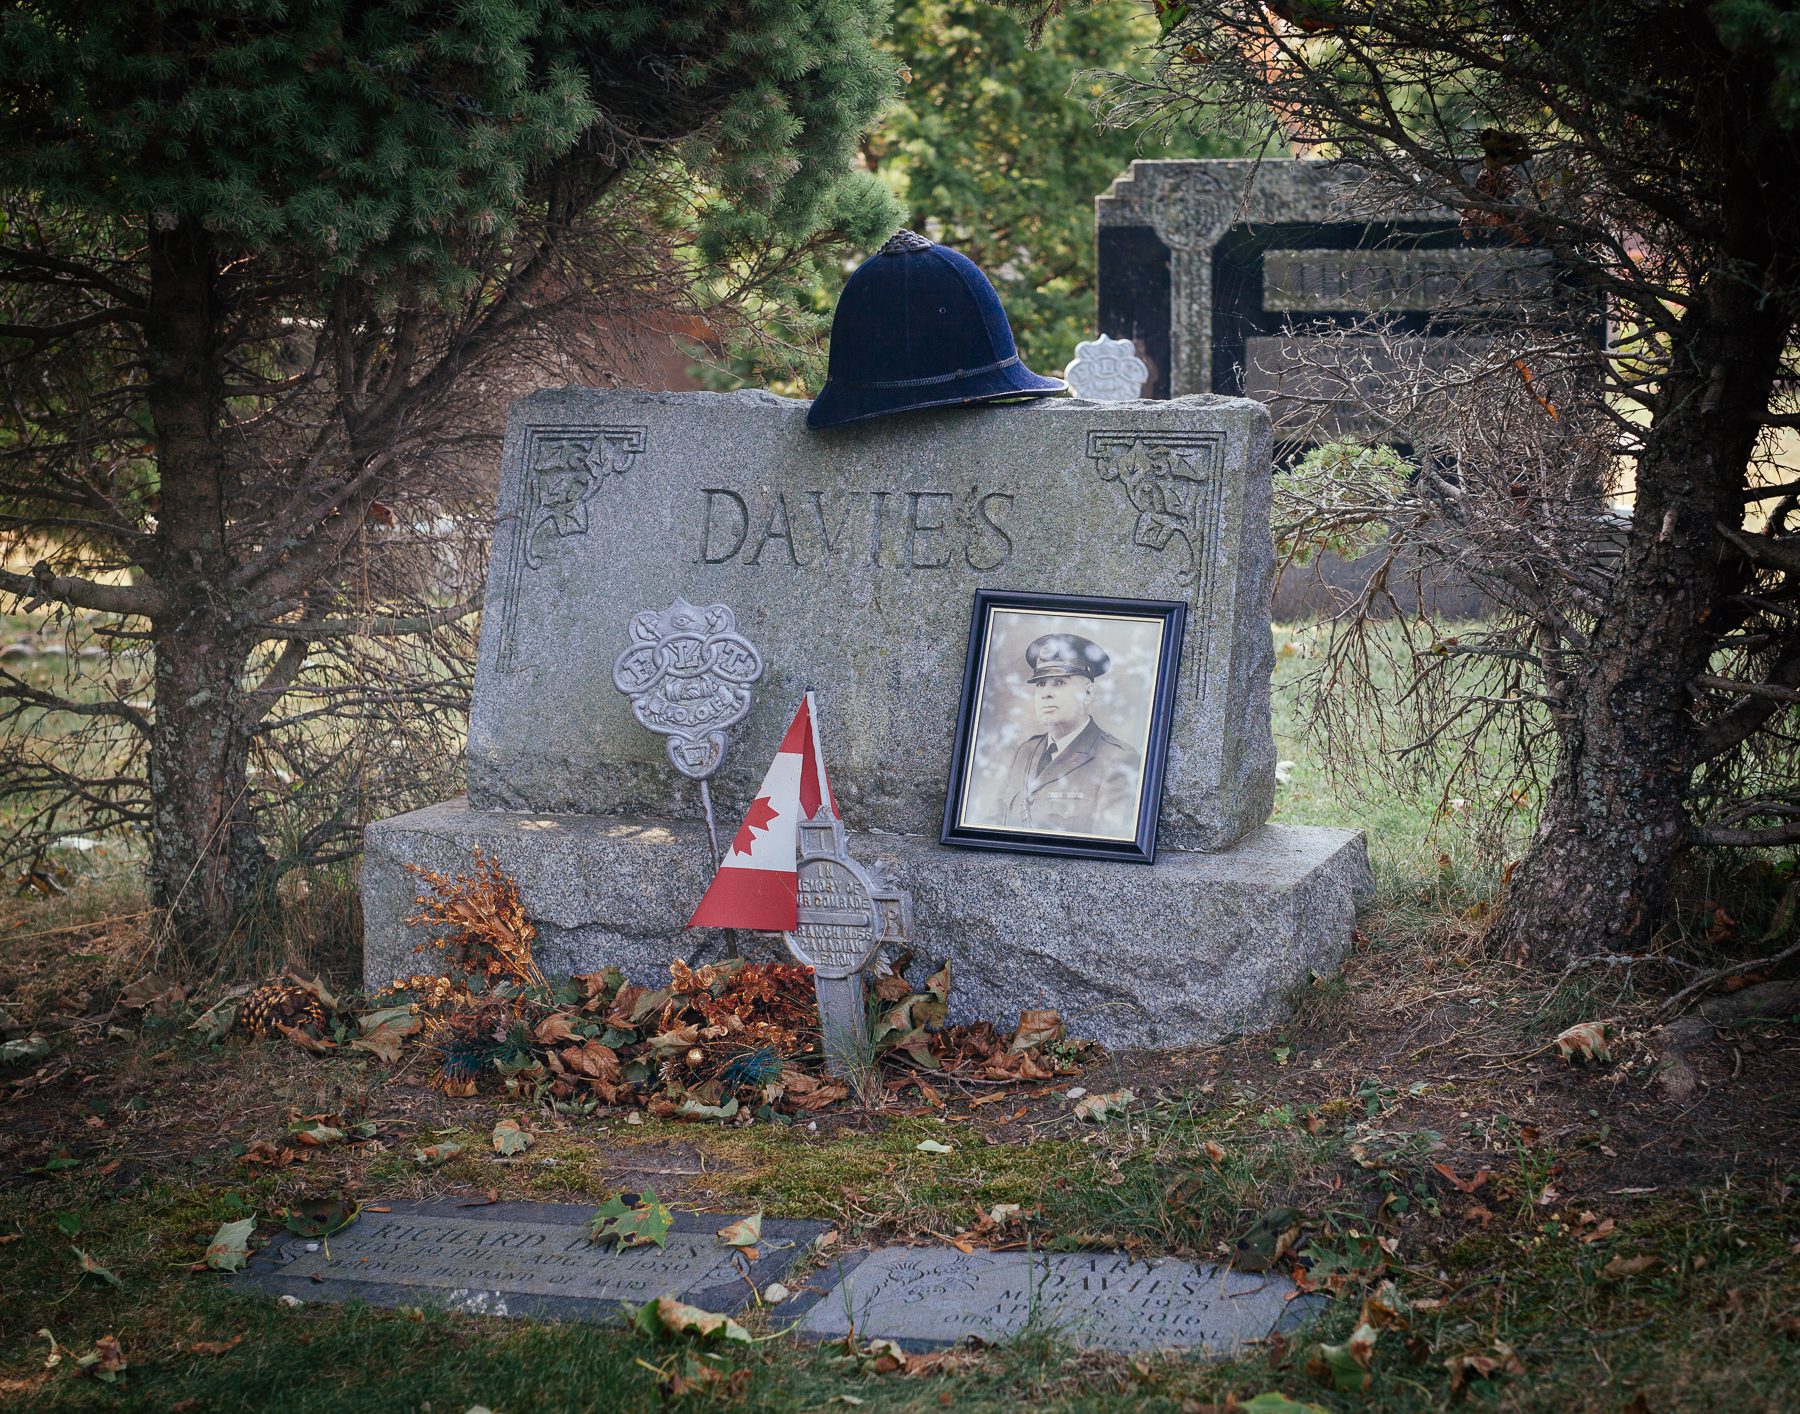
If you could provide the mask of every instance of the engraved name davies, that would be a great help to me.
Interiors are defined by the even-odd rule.
[[[708,564],[777,565],[803,568],[828,563],[919,569],[968,568],[982,573],[996,569],[1009,560],[1015,543],[1010,525],[1015,494],[972,487],[951,490],[936,487],[853,490],[794,489],[771,491],[710,487],[702,489],[693,522],[699,531],[698,563]]]

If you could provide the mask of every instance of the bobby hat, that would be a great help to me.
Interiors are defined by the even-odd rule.
[[[828,381],[807,412],[807,426],[821,429],[916,409],[1046,396],[1067,391],[1064,381],[1037,375],[1023,365],[999,297],[983,272],[968,257],[903,229],[852,273],[836,305],[830,342]]]

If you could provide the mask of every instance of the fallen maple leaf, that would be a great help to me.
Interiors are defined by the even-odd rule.
[[[539,1022],[534,1031],[534,1039],[540,1045],[548,1046],[567,1041],[579,1042],[583,1039],[575,1029],[571,1018],[567,1013],[555,1012]]]
[[[730,1404],[742,1398],[752,1376],[752,1368],[746,1367],[727,1372],[699,1360],[690,1360],[680,1368],[670,1370],[666,1375],[659,1377],[659,1387],[671,1403],[691,1395],[704,1394],[720,1405]]]
[[[1371,1361],[1378,1334],[1375,1327],[1365,1322],[1358,1325],[1345,1342],[1334,1345],[1321,1343],[1311,1347],[1305,1367],[1308,1375],[1342,1393],[1368,1390],[1372,1383]]]
[[[401,1057],[405,1036],[418,1029],[416,1025],[407,1030],[391,1021],[384,1021],[350,1042],[350,1048],[363,1051],[373,1055],[384,1064],[392,1065],[398,1063]]]
[[[1451,1167],[1442,1163],[1434,1163],[1433,1168],[1449,1182],[1457,1191],[1467,1194],[1473,1194],[1491,1178],[1491,1172],[1483,1168],[1470,1178],[1466,1180],[1459,1178]]]
[[[205,1251],[205,1263],[210,1269],[230,1272],[240,1270],[247,1264],[249,1252],[248,1244],[255,1227],[255,1217],[222,1224]]]
[[[636,1206],[626,1205],[623,1194],[616,1194],[597,1209],[590,1220],[590,1239],[597,1243],[616,1242],[619,1248],[653,1244],[660,1248],[665,1246],[667,1235],[673,1224],[673,1214],[667,1206],[660,1203],[652,1190],[645,1189]]]
[[[1021,1011],[1019,1022],[1008,1048],[1014,1054],[1061,1039],[1065,1033],[1065,1025],[1058,1011],[1046,1009]]]
[[[1123,1113],[1135,1098],[1134,1092],[1129,1089],[1121,1089],[1116,1091],[1094,1095],[1087,1095],[1074,1105],[1073,1114],[1076,1119],[1098,1123]]]
[[[521,1154],[535,1142],[535,1137],[513,1118],[503,1118],[495,1124],[491,1139],[493,1149],[498,1155],[511,1156]]]
[[[299,1200],[286,1214],[284,1224],[287,1230],[299,1236],[308,1238],[329,1236],[347,1226],[360,1215],[360,1206],[354,1199],[346,1197],[320,1197]]]
[[[1595,1061],[1610,1061],[1611,1057],[1608,1047],[1606,1023],[1602,1022],[1582,1022],[1570,1027],[1558,1035],[1556,1042],[1559,1053],[1564,1059],[1573,1060],[1577,1058]]]
[[[463,1152],[464,1146],[457,1143],[446,1142],[415,1149],[413,1156],[415,1161],[434,1165],[443,1163]]]
[[[123,1288],[124,1283],[113,1271],[101,1264],[87,1252],[77,1248],[71,1248],[77,1257],[82,1275],[95,1277],[117,1288]]]
[[[128,1365],[119,1342],[113,1335],[108,1334],[99,1338],[93,1352],[78,1359],[76,1368],[79,1375],[95,1377],[106,1383],[114,1383],[118,1381]]]
[[[1409,1306],[1392,1280],[1383,1280],[1374,1292],[1365,1297],[1360,1317],[1360,1324],[1379,1330],[1404,1328],[1409,1322]]]
[[[738,1248],[754,1248],[760,1241],[762,1215],[761,1211],[738,1220],[720,1229],[717,1234],[720,1243]]]
[[[315,1036],[303,1028],[277,1023],[277,1030],[294,1044],[302,1049],[315,1054],[325,1054],[336,1048],[336,1043],[330,1039]]]
[[[1470,1353],[1453,1356],[1443,1362],[1451,1374],[1453,1395],[1462,1393],[1472,1381],[1493,1379],[1505,1375],[1524,1374],[1524,1366],[1510,1346],[1497,1342],[1493,1348],[1495,1355]]]
[[[656,1330],[671,1335],[692,1335],[702,1339],[717,1337],[726,1341],[749,1344],[752,1340],[748,1332],[728,1316],[688,1305],[666,1294],[640,1308],[632,1323],[642,1330],[653,1323]]]

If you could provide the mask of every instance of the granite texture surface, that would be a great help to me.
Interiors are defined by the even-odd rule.
[[[1311,971],[1328,974],[1349,946],[1357,901],[1373,888],[1360,831],[1265,825],[1223,852],[1164,852],[1153,866],[952,849],[925,837],[850,831],[850,852],[865,863],[881,863],[913,894],[918,957],[953,962],[952,1019],[1011,1024],[1021,1009],[1048,1005],[1062,1011],[1073,1031],[1114,1048],[1186,1045],[1274,1023],[1283,1016],[1283,994]],[[633,982],[665,983],[669,961],[720,956],[724,935],[683,926],[711,873],[699,822],[474,810],[455,800],[376,823],[367,830],[363,877],[366,983],[375,988],[399,975],[435,969],[435,954],[414,952],[424,934],[405,925],[420,886],[406,864],[452,871],[465,868],[477,845],[517,878],[526,909],[540,930],[536,955],[547,972],[567,974],[616,963]],[[748,956],[784,957],[779,939],[751,936],[743,948]]]
[[[1324,1304],[1321,1298],[1297,1297],[1289,1279],[1164,1258],[1139,1260],[1115,1253],[971,1252],[931,1247],[889,1247],[845,1262],[840,1273],[824,1270],[837,1284],[807,1312],[798,1333],[822,1340],[840,1339],[853,1329],[859,1340],[890,1339],[914,1351],[944,1346],[972,1336],[990,1343],[1000,1343],[1029,1327],[1049,1330],[1070,1346],[1125,1352],[1182,1349],[1213,1357],[1227,1357],[1246,1344],[1297,1324]]]
[[[719,1243],[716,1232],[735,1217],[677,1212],[665,1246],[613,1250],[588,1240],[592,1206],[511,1202],[464,1206],[454,1198],[390,1202],[383,1213],[365,1208],[356,1221],[324,1242],[284,1235],[255,1255],[234,1283],[311,1303],[357,1300],[380,1306],[436,1306],[473,1314],[611,1322],[621,1319],[621,1307],[668,1294],[709,1311],[734,1312],[750,1301],[745,1269],[735,1250]],[[830,1225],[819,1222],[765,1219],[758,1259],[746,1272],[759,1289],[783,1276]]]
[[[1255,402],[1212,398],[1105,404],[1055,398],[1015,406],[919,412],[821,434],[804,428],[805,404],[754,391],[729,395],[561,389],[520,399],[509,420],[468,747],[469,798],[478,808],[656,818],[694,814],[694,787],[669,770],[661,741],[637,725],[609,677],[632,614],[684,597],[693,604],[726,603],[768,666],[749,716],[735,732],[716,791],[727,818],[751,797],[804,688],[817,690],[822,740],[841,807],[851,827],[934,835],[942,816],[974,589],[978,587],[1189,602],[1158,840],[1161,849],[1218,850],[1264,822],[1272,806],[1274,754],[1269,725],[1271,538],[1268,416]]]

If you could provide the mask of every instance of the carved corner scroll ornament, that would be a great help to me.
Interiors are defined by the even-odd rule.
[[[665,609],[640,611],[629,623],[630,646],[614,661],[613,684],[630,699],[635,719],[651,731],[666,737],[667,754],[678,773],[705,782],[718,770],[724,755],[726,730],[748,714],[752,687],[761,677],[765,666],[757,649],[737,631],[733,611],[722,603],[699,608],[679,597]]]
[[[1199,582],[1208,536],[1217,532],[1211,523],[1218,501],[1218,461],[1221,449],[1218,434],[1166,434],[1093,431],[1088,436],[1088,456],[1097,462],[1101,479],[1118,483],[1137,515],[1132,543],[1160,552],[1178,542],[1185,553],[1178,575],[1185,586]]]
[[[1210,689],[1213,648],[1219,636],[1203,627],[1213,620],[1218,601],[1224,507],[1222,480],[1225,434],[1221,431],[1171,433],[1095,430],[1088,435],[1087,453],[1097,464],[1101,479],[1118,483],[1132,509],[1138,512],[1132,542],[1159,553],[1179,545],[1177,575],[1195,606],[1199,660],[1197,670],[1186,674],[1198,699],[1204,701]]]
[[[588,504],[607,478],[626,474],[644,449],[646,429],[640,425],[563,431],[538,431],[528,465],[523,540],[524,559],[530,568],[541,568],[543,549],[549,540],[587,533],[589,527]]]
[[[517,507],[512,513],[512,553],[500,594],[497,666],[504,673],[520,672],[530,665],[519,662],[518,615],[526,571],[542,569],[549,545],[564,538],[586,535],[590,528],[590,503],[604,484],[629,472],[646,449],[647,427],[625,425],[594,427],[532,427],[525,430],[523,450],[524,469]]]

